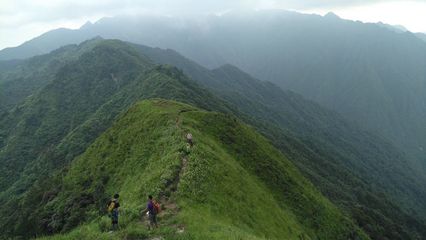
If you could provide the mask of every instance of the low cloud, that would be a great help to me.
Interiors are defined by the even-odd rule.
[[[276,8],[293,9],[302,10],[314,8],[339,7],[354,5],[370,4],[376,2],[383,2],[384,0],[301,0],[205,0],[201,1],[197,0],[141,0],[137,1],[125,0],[57,0],[53,1],[47,0],[0,0],[0,27],[13,27],[28,23],[53,21],[78,18],[96,15],[112,16],[117,14],[153,12],[159,14],[166,14],[170,15],[181,14],[208,13],[220,12],[225,10],[236,9],[253,9]]]
[[[396,1],[382,0],[201,0],[84,0],[0,0],[0,34],[2,37],[0,40],[0,49],[9,46],[17,45],[26,40],[30,40],[28,36],[36,36],[51,29],[61,27],[75,28],[88,20],[95,21],[103,17],[122,15],[135,15],[144,14],[167,15],[184,15],[218,13],[230,10],[269,9],[288,9],[309,12],[309,10],[322,13],[329,10],[355,8],[359,6],[364,6],[382,3],[398,2],[402,4],[410,2],[425,2],[418,0],[407,1],[405,0]]]

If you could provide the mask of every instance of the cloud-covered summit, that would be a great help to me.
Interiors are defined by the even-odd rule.
[[[419,0],[408,1],[382,0],[265,0],[205,0],[201,1],[195,0],[140,0],[136,1],[126,0],[57,0],[53,1],[41,0],[0,0],[0,36],[0,49],[18,45],[49,30],[61,27],[72,28],[77,28],[89,21],[93,22],[103,17],[108,17],[120,15],[138,15],[142,14],[167,15],[190,15],[220,13],[232,10],[277,9],[287,9],[305,12],[325,13],[333,10],[340,16],[363,21],[383,17],[380,21],[387,22],[387,16],[392,16],[392,20],[401,22],[388,22],[391,24],[401,24],[410,28],[410,25],[400,19],[412,19],[406,21],[419,22],[424,22],[421,17],[426,9],[426,2]],[[412,6],[405,9],[398,7],[383,9],[379,6],[367,13],[365,9],[355,9],[361,7],[387,3],[392,4],[398,3],[405,6]],[[348,10],[352,13],[341,15],[340,9]],[[415,31],[426,31],[426,29],[409,29]],[[421,16],[416,16],[417,12]],[[423,26],[418,24],[415,26]]]

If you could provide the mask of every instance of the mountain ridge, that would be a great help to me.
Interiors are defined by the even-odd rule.
[[[77,156],[84,152],[96,137],[103,133],[108,126],[113,123],[116,116],[140,99],[159,97],[178,100],[210,110],[225,112],[238,117],[254,126],[272,141],[304,174],[312,182],[341,209],[348,213],[372,236],[380,237],[385,236],[394,239],[405,239],[420,233],[422,227],[413,219],[407,218],[406,214],[386,200],[386,204],[380,201],[379,195],[368,191],[368,185],[346,166],[339,165],[337,160],[344,155],[338,154],[336,156],[321,147],[327,146],[315,138],[299,139],[301,133],[296,126],[315,122],[310,118],[317,118],[323,114],[329,116],[329,112],[321,110],[321,107],[312,103],[302,101],[300,95],[285,93],[274,85],[256,80],[234,67],[229,65],[215,71],[211,71],[191,62],[171,50],[152,49],[119,41],[95,39],[93,43],[102,45],[95,52],[90,47],[87,51],[91,54],[89,59],[93,59],[91,64],[83,58],[76,66],[83,65],[87,70],[87,75],[83,78],[94,82],[99,81],[111,86],[111,90],[115,89],[115,78],[119,78],[118,82],[131,81],[101,104],[100,108],[88,115],[82,125],[78,126],[55,147],[44,153],[40,162],[24,171],[23,177],[35,172],[33,168],[41,168],[46,172],[45,161],[57,164],[55,168],[66,166]],[[13,191],[3,192],[1,200],[5,207],[1,212],[0,216],[8,216],[3,222],[2,229],[31,229],[37,225],[26,219],[32,219],[34,210],[31,206],[32,202],[41,202],[46,190],[31,181],[15,184]],[[273,123],[277,124],[283,120],[268,118],[261,122],[256,121],[256,111],[264,107],[275,116],[278,112],[275,105],[286,106],[288,111],[284,116],[300,115],[289,121],[285,121],[281,127],[274,128]],[[346,181],[340,187],[345,186],[346,190],[338,191],[334,186],[328,187],[335,179],[322,177],[334,172],[333,168],[343,176],[339,181]],[[108,63],[111,57],[117,61],[122,61],[120,56],[124,56],[131,61],[137,59],[136,63],[117,65],[122,67],[113,72],[115,77],[110,75],[112,69]],[[57,80],[61,84],[48,88],[60,90],[66,94],[60,86],[68,86],[64,83],[79,82],[72,80],[74,65],[69,74],[64,74]],[[17,202],[4,202],[4,194],[22,193],[28,185],[32,186],[24,196],[20,196]],[[265,105],[256,105],[253,112],[247,111],[248,107],[238,102],[253,102],[258,101]],[[138,59],[149,60],[143,64],[147,70],[128,67],[140,64]],[[135,72],[134,77],[124,78],[121,73]],[[346,210],[358,202],[362,203],[359,209]],[[281,98],[286,99],[278,104],[268,106],[271,102]],[[79,81],[93,90],[97,84],[89,84],[84,81]],[[380,211],[385,217],[372,215],[374,211]],[[350,193],[350,198],[334,197],[340,194],[344,195]],[[241,95],[241,90],[250,89],[246,87],[251,87],[252,91],[245,91],[247,95]],[[18,207],[22,208],[21,212],[7,212]],[[97,77],[95,69],[106,73]],[[381,229],[371,229],[379,225],[386,226]],[[364,197],[369,201],[353,200]],[[318,116],[309,112],[316,109]],[[359,190],[352,192],[354,186],[358,186]],[[383,209],[392,209],[390,214]],[[169,65],[177,65],[181,70]],[[88,110],[81,109],[77,112],[84,112]],[[298,132],[295,136],[290,130]],[[311,136],[309,132],[305,132],[306,136]],[[327,168],[317,168],[322,165]],[[344,204],[343,199],[350,204]],[[407,221],[412,224],[407,227]],[[51,183],[44,185],[55,186]],[[76,63],[71,61],[71,66]],[[222,91],[222,96],[217,92]],[[391,213],[398,214],[394,217]],[[282,128],[287,125],[288,129]],[[185,76],[189,75],[192,79]]]
[[[302,178],[287,160],[279,160],[285,158],[249,127],[240,126],[240,123],[231,117],[214,113],[201,112],[188,105],[162,100],[152,100],[138,103],[122,115],[117,122],[89,147],[87,151],[77,158],[65,174],[60,192],[53,193],[46,204],[47,212],[33,216],[50,219],[48,209],[55,209],[53,219],[48,221],[61,221],[61,217],[71,213],[70,219],[86,219],[84,211],[94,211],[93,206],[101,206],[104,200],[102,191],[112,192],[119,188],[122,198],[123,216],[126,226],[112,237],[142,228],[139,233],[146,237],[143,225],[138,225],[137,212],[144,195],[151,193],[160,196],[164,184],[174,178],[176,166],[180,160],[179,155],[184,145],[183,131],[176,132],[176,119],[179,115],[180,128],[193,132],[196,144],[187,157],[188,165],[181,177],[176,196],[171,195],[182,207],[179,213],[184,215],[179,220],[185,222],[185,231],[190,232],[194,239],[204,239],[209,236],[229,236],[227,230],[231,226],[219,224],[224,215],[233,218],[232,225],[238,226],[239,222],[237,215],[225,212],[225,207],[236,200],[226,198],[227,194],[234,197],[243,194],[245,199],[258,198],[272,207],[281,215],[273,218],[273,221],[285,221],[289,228],[273,228],[261,222],[255,222],[250,231],[260,233],[259,239],[266,237],[276,239],[285,236],[290,238],[324,236],[330,239],[348,236],[356,236],[367,239],[354,225],[339,223],[348,221],[344,216],[330,210],[328,204],[319,199],[314,205],[317,193],[303,192],[313,186],[306,182],[298,180],[292,181],[293,177]],[[277,203],[271,202],[272,197],[266,193],[254,195],[247,188],[261,189],[256,182],[238,183],[250,179],[247,174],[255,174],[261,170],[252,164],[266,167],[277,175],[286,172],[286,177],[273,180],[265,177],[270,174],[260,177],[261,181],[269,181],[266,188],[275,189],[275,197],[281,196],[279,206],[292,203],[298,212],[293,213],[297,216],[311,208],[318,220],[319,226],[303,219],[292,220],[293,214],[286,213],[276,207]],[[242,174],[248,176],[234,180],[236,186],[240,186],[240,190],[224,190],[225,183],[231,178]],[[89,232],[85,231],[80,232],[80,237],[101,237],[108,233],[96,229]],[[205,216],[212,215],[212,220],[204,221],[203,225],[196,225],[197,221],[184,219],[201,215]],[[115,176],[121,172],[116,169],[133,167],[128,176],[131,180]],[[232,235],[247,238],[252,238],[251,234],[234,228]],[[210,201],[216,202],[215,207],[222,214],[206,213]],[[273,170],[262,162],[270,160],[279,161],[273,165],[282,170]],[[286,183],[285,194],[276,192],[279,188],[277,184]],[[64,229],[72,229],[74,220],[67,219]],[[153,138],[163,147],[157,150],[152,148]],[[204,229],[210,225],[217,226],[215,231],[196,231]],[[221,172],[225,177],[212,175],[213,170]],[[252,212],[259,221],[264,217],[256,212]],[[240,166],[232,166],[234,159],[238,159]],[[104,181],[102,176],[109,176],[104,184],[99,185],[100,181]],[[133,185],[141,181],[141,173],[145,173],[142,184]],[[330,225],[326,225],[320,221],[336,221]],[[240,199],[238,207],[245,206],[245,201]],[[224,196],[223,202],[217,202],[217,196]],[[70,201],[80,203],[66,208]],[[250,153],[243,151],[248,146],[252,146]],[[96,218],[89,221],[92,225],[100,220]],[[97,190],[98,186],[105,186],[105,190]],[[138,137],[138,133],[144,133],[145,138]],[[304,200],[303,207],[295,207]],[[332,212],[330,216],[322,215],[328,211]],[[54,227],[54,222],[50,222],[47,226]],[[316,209],[324,203],[324,209]],[[224,164],[224,166],[213,167],[217,164]],[[253,206],[259,199],[249,204]],[[253,154],[261,149],[262,153]],[[307,227],[300,227],[297,222]],[[307,230],[317,227],[315,231]],[[242,140],[246,146],[240,145]],[[61,239],[61,235],[53,238]],[[133,226],[128,231],[127,226]],[[197,175],[190,173],[196,171]],[[305,193],[299,196],[299,192]]]
[[[408,32],[399,33],[394,30],[377,24],[356,22],[347,20],[277,10],[252,12],[240,14],[230,12],[221,16],[211,16],[194,22],[181,19],[155,17],[127,20],[123,18],[110,18],[100,19],[97,23],[73,32],[80,40],[100,35],[106,38],[117,38],[154,47],[171,48],[207,67],[214,68],[227,63],[234,65],[259,79],[273,82],[284,89],[290,89],[328,108],[338,112],[351,121],[370,131],[382,136],[393,143],[409,156],[418,169],[426,169],[424,151],[426,143],[423,120],[426,111],[422,92],[426,82],[424,69],[426,56],[426,43],[420,39],[422,35]],[[60,40],[54,38],[48,46],[53,49],[75,38],[67,38]],[[251,29],[258,29],[264,33],[259,34]]]

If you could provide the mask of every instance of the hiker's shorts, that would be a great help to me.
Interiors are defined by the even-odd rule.
[[[118,210],[113,210],[111,214],[112,225],[113,224],[118,224],[118,217],[119,213],[118,215]]]
[[[157,224],[156,214],[149,214],[149,218],[150,224]]]

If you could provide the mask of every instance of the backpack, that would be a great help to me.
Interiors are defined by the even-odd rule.
[[[109,204],[107,209],[110,214],[113,210],[114,210],[116,202],[115,199],[113,200],[111,200]]]
[[[159,203],[157,201],[153,201],[153,206],[155,213],[156,214],[157,214],[161,211],[161,207]]]

